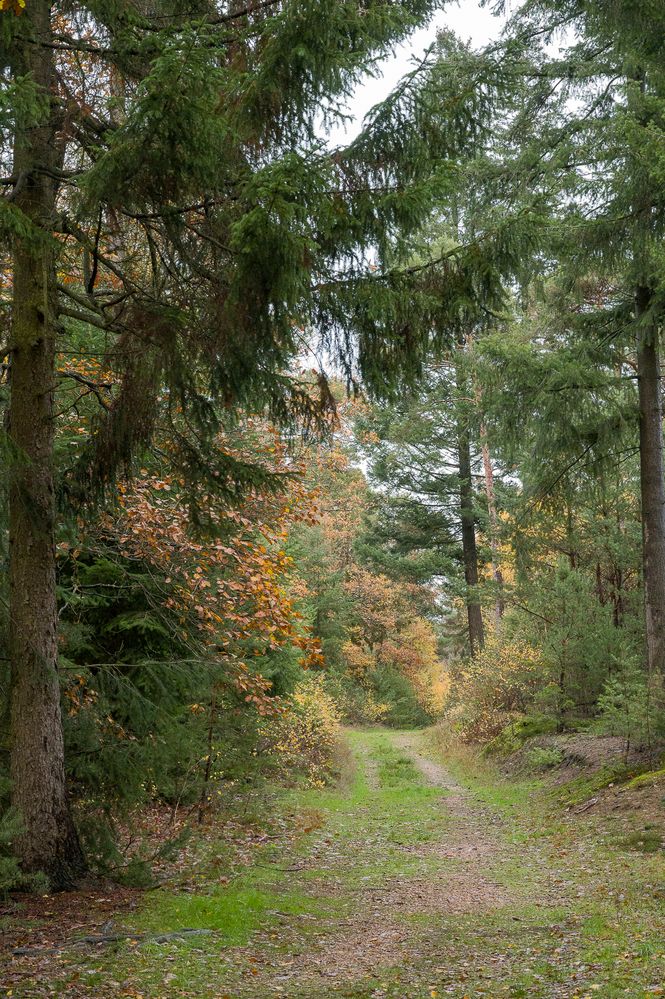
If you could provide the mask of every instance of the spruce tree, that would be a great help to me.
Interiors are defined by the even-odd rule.
[[[455,308],[468,276],[479,267],[477,256],[440,262],[440,272],[451,278],[445,303],[434,299],[422,274],[399,268],[405,244],[449,179],[449,163],[480,134],[489,96],[482,88],[463,88],[444,62],[428,56],[370,116],[360,136],[344,149],[328,150],[317,135],[320,120],[333,117],[357,80],[438,6],[437,0],[271,0],[257,5],[197,0],[186,8],[167,2],[69,3],[29,0],[0,12],[4,80],[1,225],[11,249],[2,263],[12,272],[11,301],[9,437],[13,454],[10,472],[12,723],[13,796],[24,825],[18,846],[25,870],[45,870],[56,888],[72,884],[84,864],[67,806],[58,693],[54,544],[56,497],[71,511],[103,493],[159,433],[169,437],[180,476],[201,519],[209,489],[230,492],[254,473],[228,455],[210,464],[206,444],[242,404],[267,413],[277,422],[315,423],[331,396],[322,377],[313,401],[311,380],[297,377],[292,362],[307,345],[304,331],[315,327],[351,382],[361,377],[378,394],[391,395],[416,376],[432,336],[432,317]],[[72,459],[53,467],[54,393],[61,378],[80,384],[100,403],[88,439]],[[75,339],[77,355],[95,354],[99,378],[67,363]],[[379,272],[369,268],[369,247],[379,260]]]
[[[64,769],[64,750],[57,671],[57,614],[55,580],[55,503],[53,453],[57,302],[55,242],[51,234],[55,222],[57,179],[64,166],[59,132],[63,118],[46,109],[54,98],[55,64],[43,47],[51,37],[51,5],[37,2],[31,7],[29,19],[19,21],[24,40],[12,53],[12,70],[16,87],[24,80],[32,100],[27,107],[17,106],[13,156],[13,200],[8,208],[14,225],[12,326],[10,343],[11,385],[8,425],[11,443],[18,456],[11,462],[9,495],[11,712],[13,740],[11,762],[13,801],[22,823],[19,839],[21,860],[26,871],[46,870],[56,885],[67,886],[84,868],[83,856],[69,810]]]

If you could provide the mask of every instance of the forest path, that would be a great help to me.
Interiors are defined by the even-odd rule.
[[[348,731],[356,772],[339,787],[290,792],[271,801],[276,807],[256,848],[239,856],[225,839],[209,840],[207,853],[193,855],[194,866],[181,879],[144,895],[143,904],[123,923],[129,939],[111,947],[58,953],[33,968],[32,977],[4,994],[16,996],[66,995],[70,999],[173,999],[190,996],[199,999],[443,999],[519,999],[591,999],[595,997],[643,999],[665,995],[665,909],[662,905],[665,863],[661,857],[619,852],[602,816],[564,811],[538,781],[506,781],[476,758],[455,758],[447,767],[429,732]],[[177,939],[178,929],[197,928],[201,934]]]
[[[442,762],[426,731],[365,730],[348,733],[356,763],[355,781],[344,793],[320,792],[309,800],[319,810],[320,826],[291,877],[291,890],[303,891],[315,906],[294,919],[281,911],[282,923],[226,957],[225,997],[317,999],[340,996],[358,999],[411,999],[538,996],[549,999],[580,996],[577,973],[569,969],[577,923],[565,923],[573,887],[553,865],[542,838],[531,838],[515,822],[516,811],[525,806],[531,789],[497,781],[492,771],[476,774],[474,768],[455,776]]]
[[[563,811],[537,781],[509,782],[472,755],[446,768],[429,732],[363,731],[349,732],[357,767],[354,784],[342,795],[323,791],[309,799],[319,811],[321,824],[290,881],[291,890],[303,892],[315,904],[297,918],[286,916],[246,947],[227,955],[224,997],[308,999],[443,999],[501,999],[592,999],[596,996],[639,999],[665,995],[665,915],[658,892],[644,891],[644,883],[665,883],[663,861],[617,853],[602,822]]]
[[[509,895],[493,875],[489,861],[499,850],[498,838],[491,830],[496,818],[476,804],[449,772],[424,752],[422,733],[356,733],[354,740],[359,773],[356,781],[363,793],[358,811],[352,803],[347,818],[355,827],[342,852],[335,852],[335,841],[324,838],[308,858],[307,867],[317,894],[329,895],[331,902],[346,909],[341,919],[329,922],[312,947],[298,948],[281,965],[255,982],[247,994],[269,994],[295,996],[347,995],[348,986],[363,980],[372,982],[371,991],[351,995],[377,995],[375,980],[383,968],[402,968],[402,981],[410,965],[417,966],[416,978],[430,963],[419,944],[422,925],[475,912],[488,912],[508,905]]]

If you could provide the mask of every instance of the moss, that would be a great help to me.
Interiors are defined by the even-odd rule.
[[[576,805],[585,802],[597,792],[613,784],[623,784],[635,777],[635,770],[622,763],[618,762],[613,764],[608,764],[589,774],[584,774],[557,788],[557,794],[562,802],[568,805]]]
[[[625,786],[625,790],[639,789],[646,787],[651,787],[665,781],[665,768],[640,774],[629,781]]]
[[[533,715],[517,719],[508,725],[492,740],[485,746],[484,753],[489,756],[498,755],[507,755],[519,751],[526,740],[539,736],[554,734],[557,729],[556,719],[542,715]]]

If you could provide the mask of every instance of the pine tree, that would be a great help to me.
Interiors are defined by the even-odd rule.
[[[654,678],[665,673],[665,481],[663,470],[659,348],[664,273],[660,248],[665,218],[663,199],[663,42],[665,15],[661,3],[577,3],[566,0],[541,0],[520,6],[510,20],[503,41],[484,54],[490,71],[501,65],[507,92],[512,88],[492,150],[480,169],[486,198],[496,212],[511,212],[538,204],[544,212],[539,255],[531,254],[532,273],[562,265],[573,283],[581,277],[605,276],[612,284],[612,294],[591,307],[597,322],[587,321],[587,335],[607,343],[631,331],[637,365],[640,424],[641,486],[647,663]]]
[[[481,605],[478,593],[479,575],[474,503],[474,486],[469,412],[470,390],[464,355],[466,348],[466,341],[459,341],[456,357],[456,399],[457,405],[456,430],[459,488],[459,506],[466,591],[466,601],[470,650],[472,656],[483,649],[485,639]]]
[[[463,597],[467,621],[467,646],[473,656],[484,645],[484,625],[481,611],[478,523],[481,512],[477,490],[479,455],[475,406],[470,391],[468,360],[464,343],[453,350],[449,359],[433,362],[419,390],[401,404],[393,404],[388,411],[379,407],[358,420],[357,432],[361,454],[369,466],[370,480],[377,485],[381,499],[368,524],[362,551],[366,557],[396,577],[432,583],[444,592],[444,602],[453,594]]]

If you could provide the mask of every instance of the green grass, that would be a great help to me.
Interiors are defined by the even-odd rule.
[[[425,788],[421,788],[422,780],[418,771],[411,758],[397,751],[389,741],[385,738],[380,741],[376,741],[372,754],[378,762],[378,775],[381,790],[399,788],[407,788],[423,790],[429,790]]]
[[[360,891],[383,885],[392,878],[421,877],[440,866],[440,861],[408,851],[439,835],[442,827],[441,801],[444,791],[424,785],[420,774],[408,756],[396,749],[384,731],[349,732],[349,741],[356,757],[368,754],[374,763],[380,787],[370,788],[363,765],[356,767],[352,780],[342,788],[288,791],[274,799],[275,817],[308,830],[286,844],[266,845],[254,854],[252,864],[240,871],[228,867],[231,854],[226,844],[207,845],[198,858],[194,890],[148,891],[141,909],[127,921],[128,933],[170,933],[185,928],[210,930],[210,935],[189,937],[160,944],[124,942],[96,958],[92,969],[88,955],[73,955],[74,976],[91,973],[87,981],[98,986],[102,980],[134,984],[144,997],[163,996],[165,961],[168,966],[170,995],[193,988],[198,996],[216,996],[227,987],[232,992],[253,971],[242,963],[227,970],[220,968],[220,957],[232,948],[246,945],[259,934],[270,941],[270,952],[276,960],[288,956],[294,936],[303,947],[312,936],[334,931],[339,921],[354,911]],[[316,866],[305,866],[314,850],[318,859]],[[271,931],[277,929],[277,941],[271,941]]]
[[[646,829],[636,831],[618,841],[618,845],[623,849],[628,850],[632,850],[644,853],[657,853],[663,849],[663,835],[659,830],[651,828],[644,828]]]
[[[292,892],[287,894],[264,891],[249,884],[255,877],[247,876],[242,887],[220,887],[194,894],[160,892],[152,895],[140,913],[132,922],[135,929],[141,932],[174,932],[184,928],[215,930],[219,944],[227,946],[245,943],[249,937],[262,923],[267,914],[277,909],[288,914],[314,913],[318,911],[314,901],[305,894]]]

